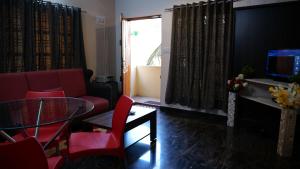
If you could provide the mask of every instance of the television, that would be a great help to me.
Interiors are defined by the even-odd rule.
[[[268,50],[266,66],[266,75],[274,79],[276,79],[287,80],[290,76],[298,74],[300,69],[300,49],[285,49],[283,50]]]

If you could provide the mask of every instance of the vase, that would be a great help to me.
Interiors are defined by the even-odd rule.
[[[289,109],[283,108],[281,111],[280,127],[279,132],[278,144],[277,149],[277,153],[281,156],[288,157],[292,155],[293,151],[293,146],[295,130],[297,115],[297,110],[295,109]]]
[[[227,111],[228,109],[227,114],[227,126],[232,127],[234,127],[235,116],[236,112],[237,98],[237,93],[233,92],[229,92],[228,97],[228,107]]]

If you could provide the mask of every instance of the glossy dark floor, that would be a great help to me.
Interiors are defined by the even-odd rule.
[[[150,148],[149,138],[145,138],[127,149],[128,165],[128,169],[149,169],[153,168],[158,169],[300,169],[300,144],[297,137],[296,140],[293,157],[289,158],[281,158],[276,155],[276,136],[272,137],[256,130],[246,127],[238,127],[234,129],[227,128],[225,124],[225,118],[207,115],[191,116],[187,117],[172,111],[167,113],[160,111],[157,116],[158,124],[158,139],[155,145]],[[119,160],[109,157],[89,157],[73,163],[72,168],[85,169],[106,169],[118,168]]]

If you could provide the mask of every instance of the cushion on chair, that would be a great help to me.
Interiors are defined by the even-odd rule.
[[[27,72],[26,75],[27,81],[30,89],[34,91],[44,91],[50,89],[58,88],[61,87],[58,76],[58,73],[55,71],[39,71],[37,72]]]
[[[70,137],[69,146],[69,155],[71,159],[74,159],[85,156],[101,154],[99,155],[109,155],[120,156],[117,154],[112,154],[111,150],[116,149],[118,149],[120,143],[115,139],[111,133],[97,132],[80,132],[76,133],[72,133]]]
[[[66,70],[61,70],[57,71],[59,76],[60,83],[65,92],[66,96],[71,97],[77,97],[86,95],[86,87],[84,78],[83,74],[82,69],[64,69]]]
[[[24,98],[26,93],[28,89],[27,80],[26,82],[25,74],[23,73],[1,73],[0,76],[1,87],[0,88],[0,101],[4,101],[20,99]]]
[[[92,112],[88,114],[95,114],[103,112],[107,110],[109,106],[109,104],[108,100],[98,97],[90,96],[80,96],[82,97],[78,97],[86,100],[87,100],[93,103],[94,104],[94,108]]]

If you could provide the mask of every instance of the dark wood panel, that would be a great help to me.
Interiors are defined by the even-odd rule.
[[[290,2],[264,6],[259,6],[248,8],[235,9],[235,41],[234,46],[233,71],[234,75],[239,73],[243,66],[247,64],[253,66],[256,70],[256,77],[265,77],[265,63],[268,50],[273,49],[300,49],[300,23],[298,15],[299,15],[300,7],[299,2]]]

